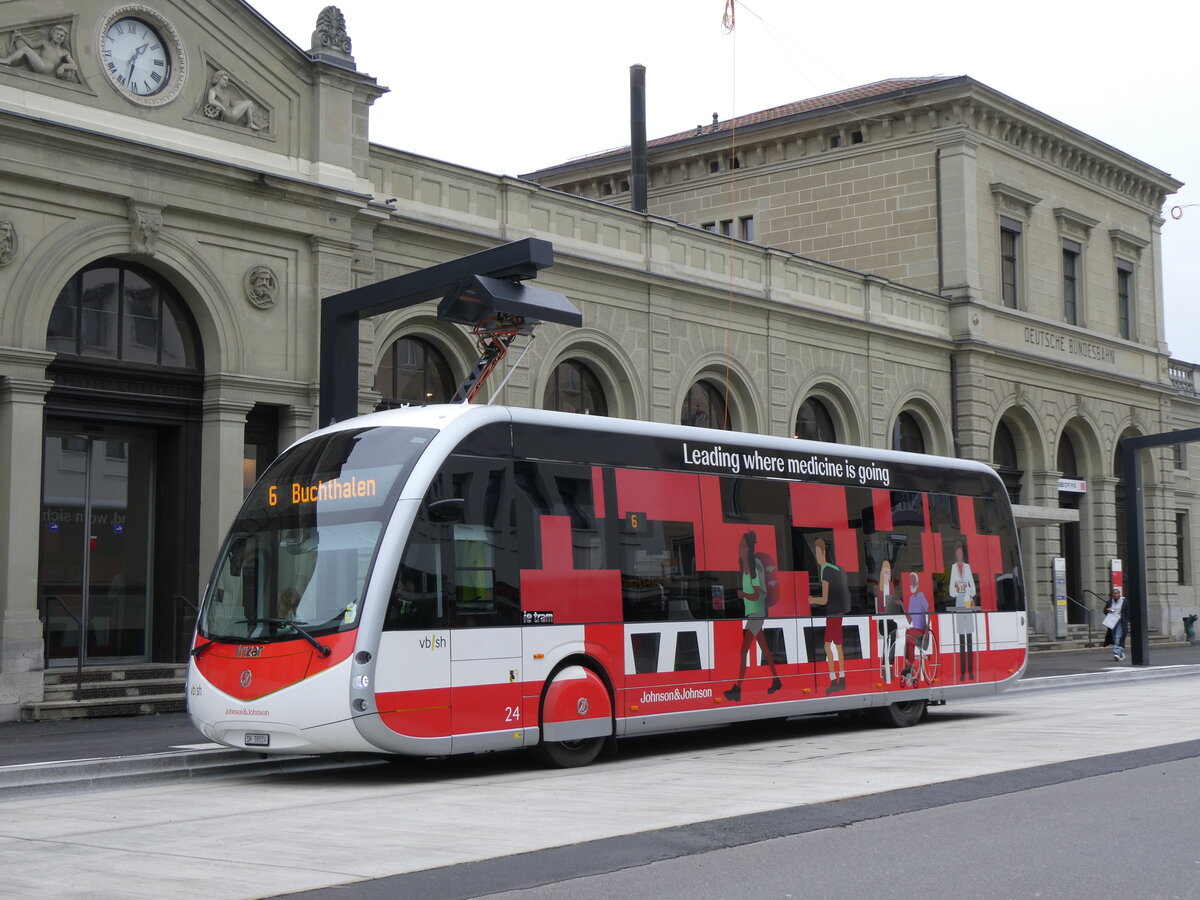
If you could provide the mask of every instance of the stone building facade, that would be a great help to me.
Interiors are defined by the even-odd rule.
[[[928,407],[921,428],[940,418],[949,432],[928,442],[937,450],[992,463],[1006,473],[1019,510],[1027,568],[1045,578],[1056,556],[1067,557],[1069,595],[1094,607],[1108,587],[1112,560],[1124,555],[1118,444],[1123,437],[1191,427],[1194,405],[1179,396],[1192,368],[1177,362],[1173,381],[1163,320],[1160,238],[1164,200],[1181,186],[1176,179],[965,76],[887,80],[649,141],[646,148],[649,211],[738,241],[753,241],[945,297],[946,342],[937,352],[947,404]],[[1166,450],[1145,460],[1147,547],[1152,627],[1180,631],[1178,612],[1197,605],[1189,565],[1194,498],[1190,472],[1172,465]],[[616,205],[630,204],[629,150],[579,159],[526,176],[548,187]],[[898,408],[870,382],[858,380],[857,403],[873,402],[870,433],[838,432],[837,439],[888,444]],[[890,384],[920,363],[886,351],[872,362]],[[1033,627],[1050,631],[1047,582],[1039,581]],[[1070,606],[1070,621],[1083,620],[1085,609]]]
[[[846,133],[843,147],[820,151],[797,133],[754,148],[732,172],[763,177],[757,187],[725,179],[739,204],[716,210],[721,174],[672,156],[674,175],[656,174],[650,215],[622,209],[620,193],[579,188],[620,175],[504,178],[368,143],[368,118],[386,89],[358,69],[344,19],[334,6],[321,11],[309,48],[297,47],[243,2],[11,0],[0,15],[0,695],[0,721],[40,698],[47,669],[183,659],[210,562],[250,480],[280,449],[316,425],[320,300],[337,293],[528,236],[552,241],[557,259],[537,283],[567,295],[584,314],[582,329],[544,325],[524,356],[489,384],[498,401],[669,422],[699,413],[742,430],[789,435],[816,409],[839,440],[885,448],[899,436],[932,452],[993,460],[999,421],[1011,432],[1025,525],[1027,580],[1037,619],[1048,617],[1048,562],[1061,545],[1060,446],[1068,434],[1088,492],[1077,506],[1080,584],[1097,590],[1106,582],[1105,559],[1115,553],[1113,454],[1118,437],[1198,421],[1192,369],[1166,360],[1155,217],[1177,181],[970,81],[930,82],[934,96],[913,96],[886,132]],[[463,328],[438,321],[433,303],[363,321],[359,334],[360,407],[440,396],[470,370],[478,351]],[[1175,585],[1177,506],[1194,519],[1194,473],[1156,454],[1147,480],[1155,622],[1164,631],[1194,597]],[[869,200],[855,222],[835,203],[838,253],[817,253],[814,215],[829,193],[800,181],[854,166],[840,149],[877,155],[880,190],[904,188],[905,201]],[[1055,267],[1057,239],[1084,244],[1083,323],[1067,327],[1038,287]],[[982,236],[1003,217],[1021,223],[1021,302],[1013,309],[997,300],[998,256]],[[1120,337],[1105,273],[1118,259],[1130,263],[1135,294],[1130,338]],[[736,240],[703,225],[755,215],[755,241]],[[774,220],[771,184],[794,182],[786,202],[797,209]],[[830,196],[855,197],[874,176],[857,174]],[[876,96],[881,120],[898,99]],[[941,194],[924,184],[940,171]]]

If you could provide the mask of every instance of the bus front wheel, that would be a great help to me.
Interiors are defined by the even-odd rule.
[[[920,722],[926,713],[927,701],[923,700],[911,700],[892,704],[876,709],[876,717],[886,726],[899,728],[912,726]]]

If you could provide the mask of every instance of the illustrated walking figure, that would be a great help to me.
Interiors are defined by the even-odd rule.
[[[1125,657],[1124,642],[1128,630],[1129,610],[1128,604],[1120,586],[1113,586],[1109,603],[1105,608],[1106,617],[1104,621],[1105,626],[1112,629],[1112,643],[1114,660],[1123,661]]]
[[[764,661],[774,677],[766,692],[771,695],[782,688],[773,656],[767,644],[763,630],[767,601],[767,574],[755,554],[756,534],[749,530],[739,540],[738,551],[740,578],[740,588],[737,595],[744,601],[744,621],[739,659],[739,672],[737,682],[723,693],[730,701],[738,702],[741,698],[741,684],[744,679],[749,656],[755,644],[759,646]]]
[[[814,541],[813,548],[819,571],[822,592],[820,596],[810,597],[810,605],[822,607],[826,617],[824,643],[826,659],[829,668],[830,684],[825,691],[827,695],[846,689],[843,643],[843,627],[842,616],[849,612],[850,598],[845,571],[827,559],[827,544],[822,537]]]
[[[951,566],[950,581],[950,590],[955,599],[956,610],[966,610],[973,607],[976,590],[974,579],[970,566],[964,559],[964,546],[960,543],[955,546],[955,563]],[[961,680],[973,680],[975,676],[974,671],[974,652],[973,641],[975,630],[975,615],[958,611],[955,618],[959,649],[959,674]]]

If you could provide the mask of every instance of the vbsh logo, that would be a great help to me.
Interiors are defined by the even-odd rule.
[[[420,638],[418,642],[420,648],[434,651],[446,647],[446,639],[444,636],[432,635],[426,637]]]

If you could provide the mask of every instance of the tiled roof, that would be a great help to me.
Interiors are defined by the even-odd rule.
[[[710,124],[701,125],[694,129],[647,141],[647,148],[661,147],[693,138],[721,134],[809,112],[834,108],[930,84],[951,80],[960,76],[928,76],[928,77],[894,78],[798,101],[718,122],[715,127]],[[571,160],[567,165],[574,166],[628,153],[629,146]]]

